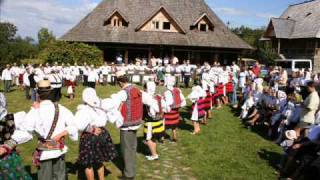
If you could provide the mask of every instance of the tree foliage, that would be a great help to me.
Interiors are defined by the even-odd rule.
[[[19,36],[15,36],[18,30],[16,26],[10,23],[0,23],[0,66],[3,67],[7,64],[16,62],[17,63],[55,63],[53,62],[63,63],[67,64],[68,63],[72,64],[76,62],[79,64],[83,64],[85,62],[92,64],[99,65],[103,63],[102,51],[96,47],[81,43],[69,43],[61,41],[57,41],[54,35],[46,28],[41,28],[38,33],[38,43],[33,39],[29,37],[23,38]]]
[[[265,27],[258,28],[254,29],[249,27],[248,27],[243,26],[231,29],[232,31],[249,44],[256,49],[253,53],[246,55],[250,58],[256,59],[261,62],[267,64],[273,64],[274,60],[278,58],[277,54],[271,46],[270,43],[265,42],[261,41],[260,40],[264,33],[266,29]]]
[[[4,66],[5,64],[12,63],[17,62],[15,63],[20,63],[20,60],[26,58],[33,58],[37,55],[38,51],[37,45],[35,43],[33,39],[29,37],[23,38],[22,38],[18,36],[16,37],[17,28],[15,25],[5,22],[7,23],[0,23],[0,66]]]
[[[102,51],[97,48],[98,47],[88,45],[83,43],[70,43],[62,41],[56,41],[48,46],[47,48],[41,51],[39,55],[39,59],[44,59],[42,60],[46,63],[50,63],[51,64],[55,62],[59,63],[72,64],[76,63],[80,64],[84,64],[84,62],[89,63],[87,64],[101,65],[103,62]]]
[[[40,50],[42,50],[48,47],[48,46],[56,41],[56,39],[52,32],[48,32],[50,31],[46,28],[41,28],[38,33],[38,39],[39,43],[38,45]]]

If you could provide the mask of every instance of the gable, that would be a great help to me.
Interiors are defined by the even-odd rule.
[[[176,21],[165,9],[166,8],[161,7],[160,9],[145,21],[139,26],[136,29],[136,31],[155,31],[168,32],[181,33],[185,33],[183,30]]]
[[[86,16],[75,26],[62,36],[60,40],[75,42],[113,43],[145,44],[168,45],[186,46],[207,47],[250,49],[252,48],[241,39],[230,31],[219,18],[205,2],[204,0],[131,0],[102,0],[100,4],[91,12]],[[179,33],[168,33],[168,31],[141,31],[140,29],[156,15],[161,10],[165,11],[167,15],[167,19],[171,20],[173,26]],[[205,13],[214,25],[214,30],[206,33],[200,33],[190,30],[190,26]],[[110,24],[107,25],[103,23],[117,10],[128,23],[128,26],[114,27]]]
[[[213,31],[214,29],[214,25],[210,19],[205,12],[204,14],[199,17],[190,27],[191,30],[196,29],[202,31],[209,31],[207,30]]]
[[[119,11],[119,10],[115,9],[117,10],[115,10],[108,16],[107,17],[104,21],[104,26],[109,25],[115,26],[118,27],[124,26],[128,26],[129,22],[128,21]]]
[[[264,35],[264,37],[269,37],[267,38],[274,37],[276,36],[273,24],[272,25],[272,21],[271,20]]]

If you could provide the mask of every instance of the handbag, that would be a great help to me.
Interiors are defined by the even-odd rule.
[[[42,149],[43,143],[44,141],[51,142],[49,141],[48,141],[52,135],[56,127],[58,121],[59,115],[59,108],[57,103],[54,103],[55,110],[54,119],[49,132],[45,140],[40,140],[36,149],[32,156],[32,162],[35,166],[39,167],[40,165],[40,158],[43,151],[43,147]]]

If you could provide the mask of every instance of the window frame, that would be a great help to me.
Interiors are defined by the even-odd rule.
[[[164,22],[162,23],[163,26],[162,26],[162,30],[169,31],[171,30],[171,23],[170,22]],[[167,25],[168,25],[168,26]],[[167,27],[166,26],[167,26]],[[165,28],[166,27],[166,28]]]

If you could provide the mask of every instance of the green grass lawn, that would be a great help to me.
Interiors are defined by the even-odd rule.
[[[190,121],[188,120],[189,116],[185,109],[181,111],[184,122],[178,132],[179,140],[177,144],[172,144],[168,142],[159,145],[160,160],[152,162],[145,161],[144,154],[148,152],[146,147],[142,143],[142,132],[140,129],[138,138],[139,144],[137,158],[138,160],[137,179],[221,179],[232,180],[236,179],[251,180],[267,180],[276,179],[277,175],[273,167],[280,155],[281,150],[278,146],[263,138],[263,133],[258,133],[247,130],[228,106],[222,109],[213,111],[213,117],[207,126],[202,126],[202,131],[200,135],[196,136],[191,135],[192,126]],[[8,108],[10,112],[28,111],[32,103],[24,99],[24,93],[18,89],[6,95],[8,102]],[[66,158],[69,179],[77,179],[78,175],[81,176],[75,163],[78,153],[78,142],[67,141],[69,151]],[[36,140],[31,142],[18,146],[25,166],[35,177],[36,170],[31,163],[32,153],[35,147]],[[107,170],[106,179],[116,179],[121,173],[120,169],[123,166],[120,158],[114,162],[104,164]],[[77,87],[76,92],[76,99],[72,100],[63,97],[61,103],[72,111],[76,111],[77,105],[81,103],[81,97],[82,87]],[[111,94],[119,90],[119,88],[110,86],[106,87],[99,86],[97,89],[99,96],[105,98]],[[109,123],[108,127],[114,142],[119,150],[119,130]],[[186,96],[191,90],[184,90]],[[62,93],[65,94],[65,88]]]

